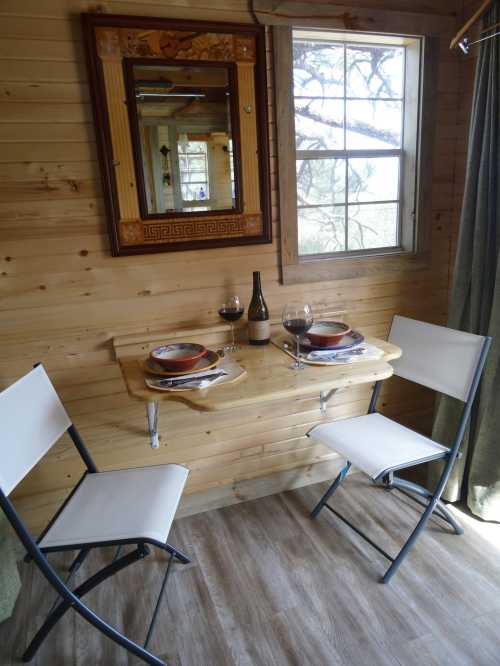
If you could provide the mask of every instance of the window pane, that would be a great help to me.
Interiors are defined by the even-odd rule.
[[[403,98],[404,65],[404,49],[400,47],[376,46],[365,44],[361,46],[347,46],[346,51],[346,85],[348,97],[361,97]]]
[[[208,146],[206,141],[189,141],[186,146],[186,153],[207,153]]]
[[[328,253],[345,250],[345,208],[341,206],[315,208],[298,208],[298,237],[299,255]]]
[[[345,204],[345,173],[346,163],[344,159],[327,158],[329,159],[317,159],[297,160],[297,206],[321,204]]]
[[[188,161],[189,166],[189,170],[194,171],[198,170],[199,171],[206,171],[206,159],[202,156],[203,157],[193,156],[189,156]]]
[[[295,120],[296,146],[297,150],[343,149],[343,100],[331,100],[295,99]]]
[[[343,96],[344,80],[344,54],[343,47],[338,45],[327,45],[323,43],[294,40],[293,45],[294,96],[321,97]]]
[[[399,157],[376,157],[374,158],[350,158],[348,164],[348,202],[383,201],[399,199]]]
[[[360,101],[351,101],[347,100],[347,149],[390,149],[399,148],[401,144],[402,112],[402,102],[372,101],[368,100]]]
[[[351,205],[348,209],[348,250],[368,249],[397,246],[398,216],[398,204],[392,204]]]
[[[196,186],[194,185],[186,185],[182,184],[181,187],[182,196],[183,200],[195,200],[196,198]]]
[[[183,200],[187,201],[196,200],[203,200],[208,198],[208,185],[201,183],[203,184],[182,184],[181,187],[182,196]]]
[[[202,171],[203,172],[185,172],[181,173],[181,182],[184,183],[188,182],[193,183],[206,183],[207,181],[206,172]]]

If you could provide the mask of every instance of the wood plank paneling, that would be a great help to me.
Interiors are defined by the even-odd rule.
[[[355,278],[284,287],[279,282],[279,217],[271,58],[268,63],[274,244],[146,256],[111,258],[109,250],[78,13],[93,8],[95,3],[79,0],[2,0],[0,14],[0,388],[17,378],[37,361],[44,362],[99,465],[108,468],[176,461],[187,463],[192,469],[188,491],[218,489],[250,478],[296,468],[304,470],[332,455],[303,438],[308,427],[322,419],[316,400],[281,402],[218,415],[197,414],[178,404],[160,415],[162,445],[157,453],[148,447],[143,406],[129,399],[111,349],[112,336],[162,328],[167,324],[189,327],[217,322],[217,308],[226,296],[237,292],[248,306],[252,271],[261,270],[267,303],[277,319],[285,301],[295,296],[309,300],[317,311],[345,311],[345,319],[374,336],[385,336],[394,312],[441,323],[445,322],[450,268],[463,175],[471,65],[446,49],[458,4],[452,0],[434,2],[406,0],[365,0],[352,6],[403,12],[405,22],[424,14],[436,15],[436,30],[441,25],[439,86],[432,200],[432,257],[429,265],[417,271],[393,270]],[[18,489],[16,496],[35,527],[40,525],[73,485],[82,467],[69,443],[63,440]],[[246,0],[109,0],[105,8],[115,13],[228,21],[251,21]],[[431,416],[433,395],[396,381],[383,390],[382,405],[390,415],[422,426]],[[369,386],[341,392],[328,410],[327,419],[363,413],[367,406]],[[286,2],[286,8],[304,9],[304,3]]]

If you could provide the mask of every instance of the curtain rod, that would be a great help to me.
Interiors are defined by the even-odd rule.
[[[457,47],[462,39],[471,28],[483,15],[489,8],[492,4],[494,0],[485,0],[479,8],[473,15],[463,26],[456,34],[453,38],[450,43],[450,51]]]
[[[467,55],[470,51],[470,47],[481,42],[488,40],[500,35],[500,31],[486,36],[472,42],[466,37],[459,41],[458,45],[462,52]]]

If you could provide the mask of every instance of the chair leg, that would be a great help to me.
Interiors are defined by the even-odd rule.
[[[317,516],[328,500],[342,482],[351,467],[351,464],[348,460],[346,464],[341,470],[339,474],[334,481],[314,508],[310,514],[313,519],[317,517]]]
[[[398,477],[393,477],[392,486],[422,506],[427,508],[427,504],[418,500],[414,495],[416,494],[426,499],[430,499],[434,496],[429,490],[422,486]],[[460,535],[464,533],[464,529],[446,507],[441,500],[438,500],[435,509],[435,514],[448,523],[453,529],[456,534]]]
[[[168,542],[165,544],[155,544],[155,546],[169,553],[175,557],[178,561],[184,564],[189,564],[191,561],[183,552],[178,549],[173,547]]]
[[[165,591],[174,557],[174,553],[171,553],[168,562],[165,574],[162,583],[151,621],[148,630],[145,642],[144,643],[144,648],[147,649],[156,621],[160,605]]]
[[[382,479],[382,486],[383,486],[385,490],[390,491],[394,488],[394,477],[393,472],[389,472],[389,473],[383,476]]]
[[[452,526],[454,530],[457,535],[461,535],[464,533],[464,529],[447,508],[443,502],[440,499],[437,504],[436,510],[438,514]]]
[[[382,578],[382,582],[387,584],[394,575],[402,563],[402,562],[414,544],[420,533],[425,527],[432,514],[435,509],[438,500],[435,496],[430,502],[407,541],[401,549]]]
[[[68,569],[68,576],[64,582],[65,586],[69,588],[71,582],[90,552],[92,548],[85,548],[79,551],[79,552]],[[60,602],[61,598],[59,594],[57,594],[52,605],[48,612],[48,616],[52,613],[58,604]]]
[[[113,563],[120,558],[123,548],[123,546],[121,545],[119,546],[118,546],[113,557],[112,561]]]
[[[32,659],[47,636],[55,625],[72,605],[78,611],[95,626],[115,641],[114,635],[118,636],[128,641],[130,640],[120,634],[110,627],[85,606],[81,603],[81,607],[95,618],[95,621],[89,620],[86,613],[81,613],[82,608],[78,609],[77,604],[66,598],[61,600],[55,608],[50,612],[42,626],[41,626],[23,655],[22,659],[25,663]],[[102,582],[124,568],[144,557],[144,551],[140,548],[137,549],[115,561],[98,572],[89,578],[72,592],[65,585],[66,591],[79,599]],[[149,663],[163,664],[163,662],[159,661]],[[127,646],[121,641],[121,645]],[[108,629],[112,630],[111,635]]]
[[[68,570],[69,574],[72,576],[77,572],[84,562],[91,550],[91,548],[83,548],[78,554],[73,561]],[[68,584],[68,581],[65,583]]]
[[[100,618],[78,599],[72,604],[75,611],[101,632],[116,643],[130,652],[135,655],[143,661],[151,666],[168,666],[168,664],[119,632]],[[28,660],[23,658],[23,662]]]

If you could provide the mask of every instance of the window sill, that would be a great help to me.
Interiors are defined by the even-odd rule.
[[[424,270],[429,267],[430,261],[429,253],[422,252],[418,253],[409,253],[366,255],[355,257],[347,257],[304,259],[295,264],[283,264],[282,269],[282,283],[286,285],[338,280],[370,276],[380,273]]]

